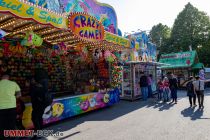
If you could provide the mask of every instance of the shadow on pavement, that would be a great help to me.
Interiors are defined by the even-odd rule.
[[[168,110],[176,104],[173,103],[165,103],[163,106],[159,107],[159,111]]]
[[[205,110],[201,109],[195,109],[195,107],[191,108],[193,107],[188,107],[190,108],[187,108],[182,111],[181,110],[181,114],[185,117],[190,117],[192,121],[193,120],[194,121],[198,119],[210,119],[210,118],[202,118],[203,114],[203,111]]]
[[[147,106],[147,105],[149,101],[145,101],[139,100],[133,102],[121,100],[120,102],[112,106],[101,109],[87,113],[81,114],[78,116],[73,117],[59,122],[60,123],[53,123],[49,125],[45,128],[46,130],[49,129],[54,131],[55,132],[60,131],[58,132],[63,132],[69,130],[76,127],[76,126],[88,121],[110,121],[120,117],[134,111]],[[78,132],[71,135],[60,138],[60,140],[64,139],[68,139],[70,137],[79,133],[81,132]],[[65,138],[66,137],[68,138]]]
[[[63,132],[69,130],[70,130],[83,123],[89,121],[109,121],[113,120],[130,113],[141,108],[148,108],[159,109],[159,111],[169,110],[170,108],[174,106],[174,104],[168,103],[158,102],[156,98],[149,99],[146,101],[138,100],[133,102],[121,100],[120,102],[112,106],[101,109],[87,113],[82,114],[78,116],[72,117],[68,119],[58,122],[60,123],[55,123],[51,124],[44,129],[50,129],[55,131],[53,132],[58,132],[56,131]],[[209,119],[207,118],[200,118],[203,114],[203,112],[199,110],[194,111],[192,108],[187,108],[181,112],[184,117],[191,117],[192,120],[201,119]],[[62,137],[56,138],[61,140],[64,139],[69,139],[71,136],[76,135],[81,132],[75,132],[75,133]],[[178,99],[185,98],[186,96],[186,92],[184,91],[179,91],[178,95]],[[210,93],[206,94],[210,96]]]

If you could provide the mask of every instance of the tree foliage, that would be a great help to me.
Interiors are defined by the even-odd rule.
[[[170,28],[166,25],[164,25],[160,23],[152,27],[151,32],[150,30],[150,35],[152,42],[156,44],[157,46],[161,47],[162,43],[165,43],[166,40],[170,38],[170,34],[171,32]]]
[[[200,11],[195,7],[192,4],[188,3],[185,7],[178,15],[174,22],[174,24],[171,30],[167,26],[160,23],[160,24],[153,26],[152,31],[151,29],[150,35],[152,39],[152,42],[156,43],[159,46],[160,54],[167,53],[185,51],[189,51],[189,46],[191,46],[193,50],[197,50],[199,56],[200,62],[204,63],[205,66],[210,66],[210,19],[207,15],[207,14],[201,11]],[[161,43],[160,41],[160,37],[162,38]]]
[[[192,5],[189,2],[181,12],[180,12],[175,20],[172,30],[171,35],[171,44],[179,50],[182,51],[187,51],[189,50],[189,46],[192,46],[192,49],[195,50],[197,49],[197,46],[201,45],[208,40],[209,35],[210,31],[210,22],[209,18],[206,13],[200,11]]]
[[[161,23],[158,24],[153,26],[149,34],[150,34],[151,40],[152,42],[156,44],[158,48],[157,48],[159,51],[158,58],[159,60],[160,55],[164,53],[169,53],[170,51],[170,39],[171,29],[166,25],[164,25]]]
[[[202,45],[198,48],[197,47],[197,51],[199,58],[200,62],[202,62],[205,66],[206,67],[210,67],[210,40],[207,41],[207,42]]]

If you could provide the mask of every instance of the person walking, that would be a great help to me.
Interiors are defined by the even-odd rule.
[[[169,79],[169,84],[170,86],[169,87],[171,92],[172,104],[174,101],[176,105],[177,103],[177,96],[178,82],[176,77],[172,74],[170,74]]]
[[[153,97],[152,90],[152,81],[153,83],[152,78],[152,74],[151,74],[147,77],[148,87],[148,98],[152,98]]]
[[[38,68],[34,70],[36,71],[35,72],[34,79],[32,79],[31,86],[31,93],[32,111],[32,120],[34,127],[34,129],[35,131],[40,130],[43,128],[43,120],[42,116],[43,116],[45,108],[48,107],[45,104],[45,97],[47,93],[48,95],[48,75],[46,71],[42,68]],[[34,136],[34,140],[35,139],[38,137]]]
[[[164,102],[168,102],[169,100],[169,95],[171,91],[170,90],[169,85],[170,87],[169,81],[167,77],[165,77],[163,81],[163,100]]]
[[[0,81],[0,139],[4,140],[5,139],[3,134],[4,130],[15,130],[16,128],[16,99],[18,99],[21,95],[20,89],[19,85],[15,82],[10,80],[10,71],[8,70],[4,72],[3,73],[2,78]]]
[[[148,96],[148,84],[147,77],[143,72],[143,74],[140,78],[140,84],[139,82],[140,86],[142,95],[144,101],[146,101]]]
[[[163,97],[162,93],[163,95],[163,90],[164,86],[162,81],[161,78],[160,78],[157,84],[158,92],[158,100],[162,100],[162,95]]]
[[[205,87],[205,83],[208,82],[210,82],[210,80],[201,80],[199,76],[194,77],[197,79],[193,82],[194,87],[194,91],[197,95],[199,105],[199,109],[200,109],[204,108],[204,104],[203,106],[204,100],[204,92],[205,88],[203,87]]]
[[[194,78],[191,76],[189,79],[189,81],[186,86],[187,90],[187,95],[189,98],[190,107],[192,107],[193,105],[193,107],[197,106],[196,103],[196,93],[194,92],[194,88],[193,84]]]

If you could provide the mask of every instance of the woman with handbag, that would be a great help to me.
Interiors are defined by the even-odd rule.
[[[163,81],[163,100],[164,102],[168,102],[169,100],[169,96],[171,92],[169,86],[170,86],[169,81],[169,80],[166,76]]]
[[[199,105],[199,109],[203,109],[204,107],[203,103],[204,101],[204,96],[205,84],[206,82],[210,82],[210,80],[201,80],[199,76],[194,77],[197,79],[193,82],[194,87],[194,91],[197,95]]]
[[[195,94],[194,89],[193,82],[194,78],[191,76],[189,79],[189,81],[186,86],[187,90],[187,96],[189,97],[190,107],[195,106],[193,107],[197,106],[196,103],[196,92]]]

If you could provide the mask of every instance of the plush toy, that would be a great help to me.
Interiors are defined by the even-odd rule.
[[[2,46],[4,47],[3,52],[4,57],[5,56],[9,56],[11,53],[11,52],[9,48],[10,44],[9,46],[9,43],[4,43]]]
[[[39,36],[35,34],[33,34],[33,36],[32,41],[34,46],[41,46],[43,42],[43,39]]]
[[[54,45],[52,46],[51,57],[54,57],[58,55],[59,51],[59,46],[58,45]]]
[[[6,34],[6,32],[1,29],[0,30],[0,39],[3,38]]]
[[[205,80],[205,72],[202,68],[199,72],[199,76],[201,80]]]
[[[110,55],[111,57],[111,52],[108,50],[106,50],[104,54],[105,59],[109,57]]]
[[[26,32],[25,38],[21,41],[21,45],[26,46],[41,46],[43,42],[43,39],[39,36],[35,34],[31,31],[30,32]]]
[[[67,46],[63,43],[65,42],[62,42],[58,44],[59,46],[60,54],[62,55],[66,55],[68,53],[67,48]]]
[[[97,63],[100,57],[100,50],[99,49],[95,49],[94,53],[93,54],[93,59],[95,63]]]
[[[86,59],[88,55],[88,51],[86,47],[83,47],[82,50],[82,55],[83,59]]]

